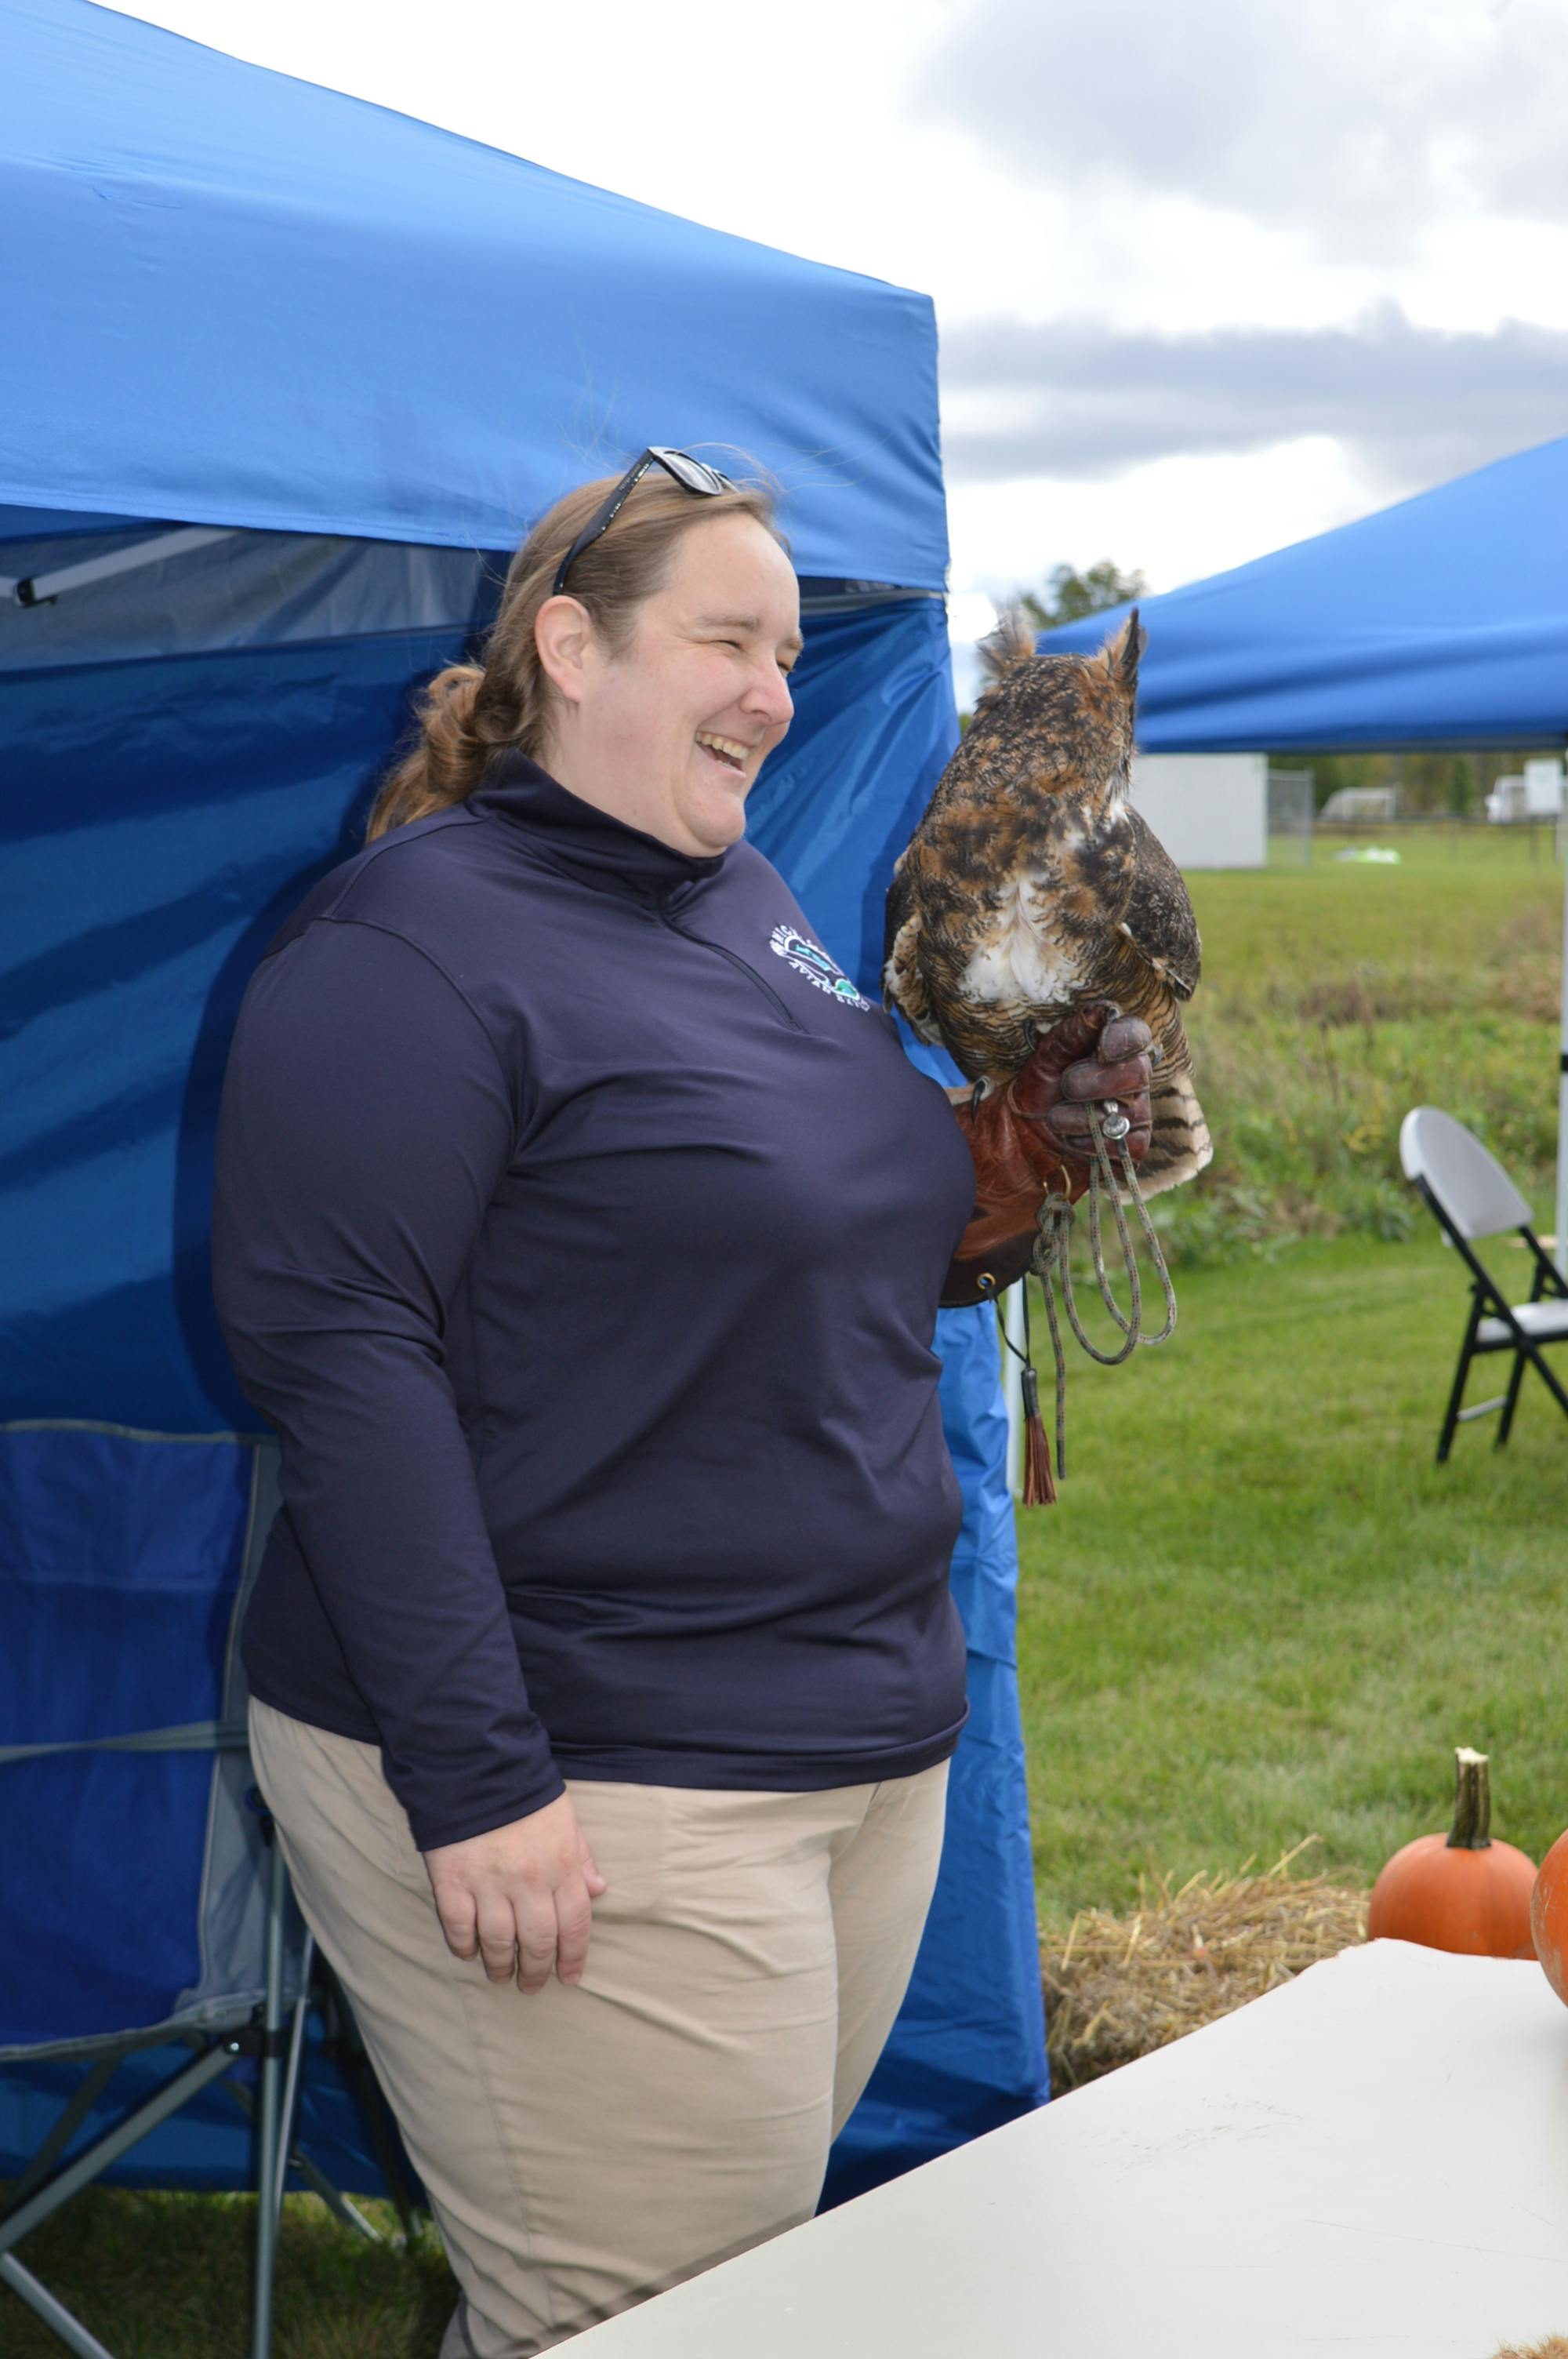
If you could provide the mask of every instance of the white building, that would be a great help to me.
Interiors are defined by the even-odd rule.
[[[1267,863],[1268,757],[1262,753],[1139,755],[1133,762],[1131,788],[1132,800],[1180,869],[1262,868]]]

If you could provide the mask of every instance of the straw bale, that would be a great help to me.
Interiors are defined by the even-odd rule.
[[[1200,1872],[1173,1891],[1169,1875],[1140,1883],[1140,1905],[1127,1916],[1095,1908],[1080,1911],[1065,1938],[1043,1929],[1042,1946],[1049,2056],[1054,2090],[1068,2091],[1171,2042],[1292,1978],[1306,1966],[1365,1940],[1368,1895],[1327,1875],[1292,1873],[1300,1855],[1320,1839],[1309,1836],[1262,1875],[1249,1874],[1249,1862],[1233,1877]]]
[[[1494,2359],[1568,2359],[1568,2336],[1551,2334],[1544,2341],[1528,2347],[1510,2345],[1498,2351]]]

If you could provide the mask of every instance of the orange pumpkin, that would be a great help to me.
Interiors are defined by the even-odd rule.
[[[1530,1913],[1530,1924],[1535,1951],[1557,1995],[1568,2005],[1568,1832],[1555,1841],[1543,1861],[1534,1886]]]
[[[1454,1824],[1447,1836],[1430,1834],[1407,1844],[1386,1864],[1374,1886],[1368,1915],[1368,1938],[1394,1938],[1449,1951],[1510,1958],[1531,1957],[1530,1908],[1536,1876],[1534,1863],[1518,1848],[1489,1837],[1490,1799],[1488,1756],[1461,1746],[1455,1750],[1457,1788]]]

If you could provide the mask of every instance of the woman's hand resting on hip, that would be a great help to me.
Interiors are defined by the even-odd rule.
[[[592,1901],[608,1890],[579,1826],[570,1795],[566,1795],[514,1821],[464,1841],[433,1848],[423,1854],[447,1944],[460,1960],[481,1955],[488,1978],[500,1984],[514,1976],[522,1992],[533,1994],[546,1986],[553,1967],[565,1985],[580,1982],[589,1949]]]

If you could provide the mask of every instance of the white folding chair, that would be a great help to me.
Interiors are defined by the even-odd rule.
[[[1508,1442],[1526,1364],[1533,1366],[1560,1408],[1568,1415],[1568,1395],[1542,1355],[1542,1345],[1568,1341],[1568,1286],[1552,1263],[1531,1224],[1530,1206],[1501,1167],[1466,1127],[1437,1108],[1417,1107],[1405,1116],[1400,1134],[1400,1154],[1404,1173],[1419,1190],[1471,1273],[1471,1305],[1436,1453],[1439,1464],[1446,1459],[1458,1423],[1501,1410],[1496,1447]],[[1474,1242],[1515,1230],[1533,1259],[1529,1300],[1514,1306],[1478,1259]],[[1498,1352],[1512,1353],[1513,1363],[1505,1394],[1470,1407],[1461,1406],[1472,1359]]]

